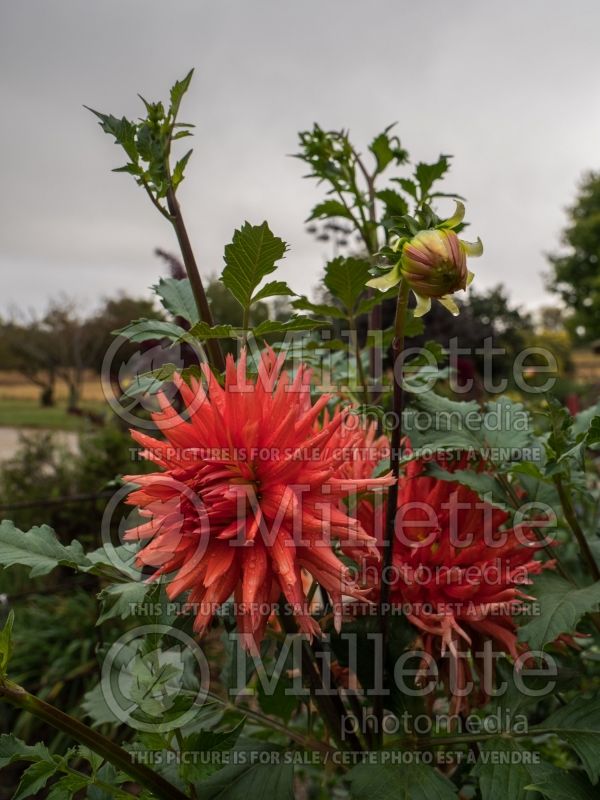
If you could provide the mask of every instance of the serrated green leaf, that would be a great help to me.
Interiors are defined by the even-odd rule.
[[[345,205],[336,199],[327,199],[317,204],[312,210],[310,216],[306,219],[306,223],[316,219],[333,218],[341,218],[352,219],[352,215]]]
[[[353,800],[402,800],[454,800],[457,796],[457,789],[450,781],[430,766],[418,763],[409,763],[396,766],[386,765],[358,764],[345,776],[350,782],[350,792]]]
[[[537,729],[546,730],[552,730],[577,753],[592,783],[597,783],[600,777],[600,694],[590,698],[579,696],[566,705],[556,710],[546,719],[530,730],[534,736]]]
[[[176,119],[182,99],[188,89],[191,82],[194,71],[193,67],[184,78],[173,85],[170,90],[170,107],[169,112],[172,117]]]
[[[121,336],[132,342],[142,342],[152,340],[159,340],[166,338],[174,342],[179,341],[185,336],[186,331],[175,323],[158,320],[138,319],[120,329],[113,331],[114,336]]]
[[[176,317],[182,317],[192,325],[196,324],[200,319],[189,279],[161,278],[158,284],[152,287],[156,294],[161,298],[161,302],[164,308]]]
[[[136,125],[132,122],[123,117],[119,119],[111,115],[100,112],[86,106],[85,107],[100,119],[100,125],[103,131],[114,137],[117,144],[121,145],[133,163],[137,162],[138,154],[136,144]]]
[[[327,323],[321,320],[315,320],[308,317],[300,316],[292,316],[288,321],[265,320],[252,330],[255,337],[260,337],[275,333],[281,333],[299,331],[310,331],[321,327],[325,327]]]
[[[259,763],[248,758],[245,763],[233,764],[226,766],[207,779],[195,784],[198,796],[205,800],[249,800],[249,798],[269,798],[269,800],[293,800],[294,796],[293,786],[294,770],[293,765],[278,763]],[[238,745],[237,750],[243,749],[249,752],[260,751],[279,750],[275,746],[260,742],[247,741],[242,748]]]
[[[423,195],[427,195],[432,186],[435,182],[443,177],[450,167],[449,156],[445,155],[441,155],[437,162],[429,164],[421,162],[416,165],[415,172],[415,176]]]
[[[73,540],[71,544],[66,546],[59,542],[54,531],[46,525],[35,527],[26,532],[19,530],[10,520],[4,520],[0,525],[0,565],[4,567],[19,565],[30,567],[30,576],[35,577],[47,574],[59,564],[76,568],[84,568],[87,572],[92,564],[85,554],[81,545],[77,540]]]
[[[49,779],[57,772],[58,766],[56,762],[40,761],[34,763],[25,770],[22,776],[12,800],[22,800],[35,794],[45,787]]]
[[[558,768],[546,763],[530,765],[529,769],[532,776],[532,781],[528,788],[539,792],[548,800],[597,800],[598,796],[597,789],[591,785],[584,775]]]
[[[501,738],[495,738],[481,743],[478,761],[472,771],[472,775],[478,778],[482,800],[495,800],[500,797],[509,800],[534,800],[534,796],[526,787],[531,784],[533,778],[524,754],[524,748],[515,741]]]
[[[269,297],[280,296],[294,296],[297,294],[292,291],[284,281],[271,281],[266,284],[253,295],[251,303],[254,303]]]
[[[61,778],[50,787],[46,800],[71,800],[75,794],[87,786],[89,786],[89,781],[83,776],[68,774]],[[89,792],[87,797],[90,797]]]
[[[355,314],[357,317],[368,313],[378,305],[384,301],[397,299],[398,291],[397,287],[393,287],[390,289],[383,292],[378,290],[370,297],[366,297],[359,302],[355,309]],[[407,334],[409,336],[416,334]]]
[[[377,198],[384,203],[385,207],[384,214],[385,217],[401,217],[405,215],[409,212],[409,207],[407,202],[404,197],[397,192],[391,189],[385,189],[377,192]]]
[[[266,221],[260,225],[254,226],[247,222],[240,229],[235,231],[232,242],[225,247],[224,257],[226,265],[221,276],[221,280],[244,309],[248,309],[251,303],[252,295],[264,277],[276,270],[276,262],[283,258],[287,247],[284,241],[273,235]]]
[[[211,326],[203,320],[195,324],[188,332],[184,332],[184,340],[200,340],[226,338],[234,338],[241,333],[241,329],[234,328],[233,326],[225,324]]]
[[[340,301],[349,312],[353,312],[356,304],[366,290],[366,283],[371,278],[370,271],[370,263],[363,259],[338,257],[329,262],[325,268],[324,284],[334,297]]]
[[[293,300],[292,305],[295,309],[309,311],[314,314],[318,314],[325,317],[329,317],[333,319],[346,319],[347,315],[343,310],[336,306],[324,303],[314,303],[304,296],[294,301]]]
[[[173,169],[171,181],[174,190],[176,189],[184,179],[184,174],[185,168],[193,151],[190,149],[182,158],[177,161]]]
[[[418,191],[416,183],[413,180],[404,178],[392,178],[392,180],[400,184],[403,190],[408,194],[414,199],[418,199]]]
[[[98,618],[97,623],[99,625],[108,620],[116,617],[124,619],[135,613],[135,606],[144,602],[146,596],[152,587],[143,581],[134,581],[125,583],[112,585],[102,590],[98,596],[102,604],[102,612]]]
[[[35,762],[40,761],[53,762],[53,758],[46,746],[41,741],[34,745],[29,745],[22,741],[12,734],[2,734],[0,737],[0,769],[12,763],[19,761],[30,761]]]
[[[534,585],[529,591],[536,597],[540,613],[519,628],[518,638],[534,650],[541,650],[545,645],[554,641],[560,634],[574,632],[577,624],[585,613],[597,611],[600,603],[600,581],[581,589],[577,589],[570,583],[558,575],[547,572],[534,578]]]
[[[492,504],[507,511],[511,508],[504,489],[497,479],[492,474],[468,470],[459,470],[449,471],[432,461],[427,468],[427,472],[434,478],[451,482],[455,482],[467,487]]]

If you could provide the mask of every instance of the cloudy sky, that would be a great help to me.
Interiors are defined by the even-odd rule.
[[[475,265],[480,287],[506,282],[514,299],[532,307],[548,301],[543,289],[544,254],[557,246],[564,215],[583,170],[600,167],[600,4],[595,0],[508,0],[500,5],[473,0],[371,0],[304,0],[301,4],[276,0],[102,0],[99,4],[73,0],[5,0],[0,9],[0,54],[2,191],[0,195],[0,310],[12,305],[42,309],[49,298],[66,292],[90,309],[101,297],[121,290],[142,296],[162,269],[152,252],[156,246],[175,250],[171,229],[129,177],[110,173],[122,157],[81,104],[118,114],[138,115],[137,91],[154,100],[167,95],[169,85],[194,65],[196,73],[182,116],[196,125],[195,150],[180,197],[203,273],[221,272],[223,247],[242,220],[267,221],[291,246],[282,274],[296,290],[309,292],[329,251],[305,234],[303,221],[321,194],[311,182],[302,180],[302,164],[287,155],[295,150],[297,131],[317,121],[326,128],[347,127],[362,148],[385,125],[397,120],[400,137],[414,160],[434,160],[441,151],[455,155],[448,187],[467,197],[472,234],[482,237],[487,253]]]

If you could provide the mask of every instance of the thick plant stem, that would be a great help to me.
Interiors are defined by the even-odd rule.
[[[556,476],[554,481],[560,500],[566,520],[576,540],[582,555],[586,562],[595,581],[600,580],[600,571],[585,535],[577,519],[570,495],[566,490],[560,476]]]
[[[347,713],[338,692],[328,694],[312,648],[308,641],[302,640],[302,671],[308,677],[311,697],[322,715],[324,723],[339,747],[343,749],[349,744],[356,750],[362,749],[359,741],[355,734],[350,734],[346,743],[343,738],[342,733],[343,716]],[[293,618],[285,613],[280,613],[279,620],[281,625],[286,634],[293,635],[298,634],[298,629]]]
[[[38,718],[82,744],[86,746],[125,773],[134,781],[150,791],[161,800],[188,800],[181,791],[145,765],[132,761],[130,754],[118,745],[81,722],[31,694],[22,687],[8,680],[0,680],[0,697],[18,707],[31,713]]]
[[[171,219],[178,241],[184,263],[201,320],[205,322],[210,326],[214,324],[212,315],[190,241],[177,198],[173,189],[169,189],[167,196],[167,203]],[[225,368],[225,363],[219,340],[210,338],[207,342],[207,348],[212,364],[219,372],[223,372]]]
[[[391,436],[390,468],[394,481],[389,488],[387,499],[386,522],[383,543],[383,557],[379,612],[379,633],[381,637],[382,669],[385,677],[387,652],[389,617],[387,610],[389,599],[389,582],[387,578],[392,561],[392,554],[398,495],[398,483],[400,471],[402,432],[403,392],[402,381],[402,362],[404,347],[409,288],[403,279],[399,286],[394,327],[394,339],[392,345],[393,373],[393,415],[394,425]],[[376,724],[376,738],[382,743],[383,695],[376,695],[374,705]]]

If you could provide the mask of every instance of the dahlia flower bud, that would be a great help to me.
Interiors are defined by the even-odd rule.
[[[467,268],[467,256],[477,256],[482,254],[483,248],[480,239],[475,243],[470,243],[460,239],[452,229],[461,223],[465,212],[464,204],[457,202],[455,214],[436,228],[419,231],[413,238],[402,241],[400,248],[400,259],[388,274],[368,282],[370,286],[385,290],[405,279],[417,298],[416,316],[422,316],[431,308],[431,298],[435,298],[454,314],[458,314],[458,308],[450,296],[458,290],[464,290],[474,277]]]

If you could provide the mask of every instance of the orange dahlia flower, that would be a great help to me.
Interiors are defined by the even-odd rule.
[[[341,621],[340,603],[343,595],[358,597],[364,594],[334,551],[335,543],[351,548],[358,557],[374,553],[374,541],[341,506],[341,499],[374,484],[389,485],[389,478],[368,480],[342,475],[343,453],[330,445],[348,412],[339,412],[316,432],[313,426],[331,397],[323,395],[313,404],[310,393],[311,371],[300,366],[293,380],[282,370],[283,360],[269,348],[261,356],[255,382],[247,379],[247,355],[243,352],[236,367],[232,356],[227,359],[224,388],[205,365],[206,389],[194,379],[189,386],[178,376],[173,377],[189,416],[185,420],[163,394],[159,396],[161,411],[152,416],[167,442],[133,431],[131,436],[144,447],[142,455],[158,464],[161,472],[125,478],[141,487],[127,498],[148,521],[127,533],[127,539],[145,542],[137,557],[138,564],[154,568],[153,578],[168,576],[167,593],[172,600],[187,592],[187,607],[195,612],[195,630],[203,633],[219,606],[233,596],[239,633],[248,649],[261,641],[272,605],[282,594],[290,605],[301,630],[312,636],[321,632],[317,623],[308,612],[301,574],[303,568],[328,591],[336,610],[336,625]]]
[[[422,685],[439,675],[449,689],[453,714],[470,705],[464,689],[473,680],[468,656],[472,656],[475,667],[481,673],[483,669],[483,642],[491,642],[495,653],[506,653],[516,658],[523,645],[518,645],[514,617],[523,599],[531,599],[520,587],[531,583],[530,576],[539,573],[544,566],[550,566],[534,559],[534,553],[543,546],[535,532],[536,522],[506,529],[509,514],[485,502],[473,491],[459,483],[426,476],[424,461],[416,460],[409,463],[405,474],[400,479],[391,564],[388,574],[379,577],[390,582],[390,599],[394,613],[401,611],[420,633],[415,646],[424,653],[418,683]],[[373,534],[379,531],[383,522],[384,512],[364,504],[359,507],[359,518],[367,531]],[[455,461],[454,468],[468,469],[466,460]],[[477,701],[485,700],[485,693],[480,686]]]

